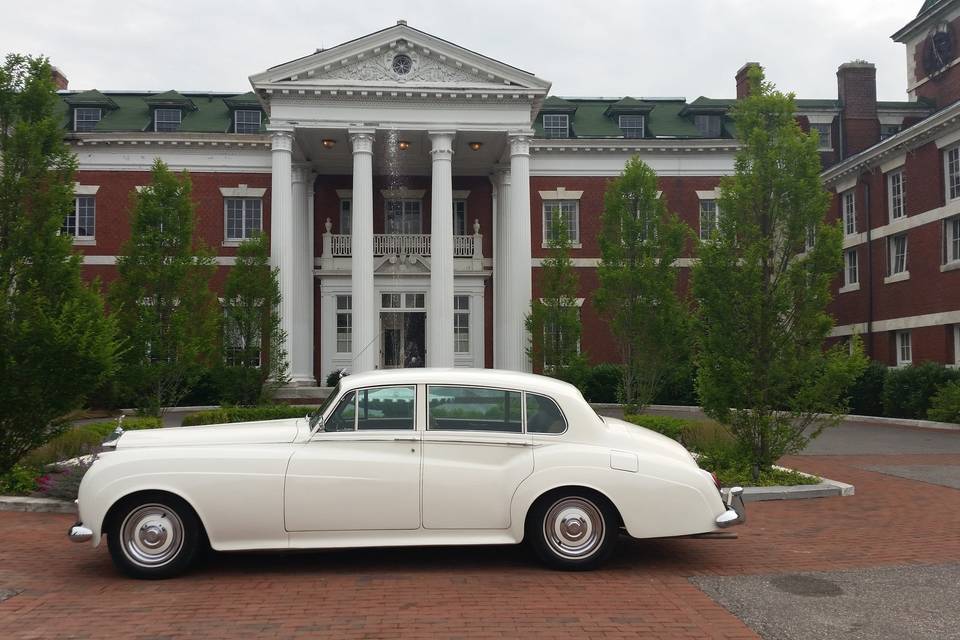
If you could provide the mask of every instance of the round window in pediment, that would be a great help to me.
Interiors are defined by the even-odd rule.
[[[412,69],[413,63],[411,58],[405,54],[398,54],[393,58],[392,65],[392,70],[398,75],[403,76],[409,74]]]

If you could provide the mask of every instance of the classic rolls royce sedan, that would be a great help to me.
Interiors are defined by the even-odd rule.
[[[297,419],[125,432],[107,443],[80,483],[78,505],[80,521],[69,530],[69,539],[98,546],[105,533],[112,560],[123,572],[138,578],[165,578],[183,572],[207,545],[218,551],[383,546],[516,544],[526,541],[546,564],[559,569],[593,569],[609,556],[622,532],[636,538],[704,535],[745,521],[740,487],[722,493],[715,476],[699,468],[690,453],[672,439],[623,421],[598,416],[574,386],[543,376],[494,370],[442,369],[406,369],[347,375],[313,414]]]

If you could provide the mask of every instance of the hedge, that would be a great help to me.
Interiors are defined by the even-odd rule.
[[[885,416],[897,418],[927,419],[927,413],[932,399],[939,389],[947,383],[960,380],[960,371],[947,368],[937,363],[926,362],[907,367],[888,370],[883,387],[883,410]]]
[[[300,418],[316,410],[316,407],[281,405],[264,405],[251,407],[230,407],[200,412],[186,417],[183,422],[183,426],[191,426],[268,420],[292,418]]]
[[[931,406],[928,411],[928,418],[935,421],[956,423],[960,424],[960,382],[954,381],[942,386],[931,400]]]

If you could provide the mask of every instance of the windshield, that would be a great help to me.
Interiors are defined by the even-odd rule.
[[[322,416],[335,399],[337,398],[340,393],[340,384],[338,383],[333,389],[321,405],[313,412],[309,415],[309,423],[311,431],[314,431]]]

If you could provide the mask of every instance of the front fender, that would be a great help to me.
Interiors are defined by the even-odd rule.
[[[619,511],[628,534],[636,538],[668,537],[708,532],[716,529],[715,518],[725,511],[719,492],[703,472],[691,463],[653,454],[612,450],[606,447],[586,447],[582,445],[553,444],[537,447],[534,452],[535,464],[534,472],[522,482],[514,496],[512,507],[512,533],[518,539],[522,538],[526,514],[539,497],[554,489],[572,486],[592,489],[607,497]],[[637,472],[611,468],[611,453],[637,455]]]
[[[222,446],[216,447],[149,448],[120,450],[103,454],[86,473],[79,489],[78,506],[81,521],[93,531],[93,545],[98,547],[104,530],[105,519],[111,507],[126,496],[143,491],[165,491],[180,497],[193,507],[201,521],[213,548],[220,550],[268,548],[283,548],[287,546],[287,537],[283,524],[283,479],[287,463],[292,451],[290,445]]]

